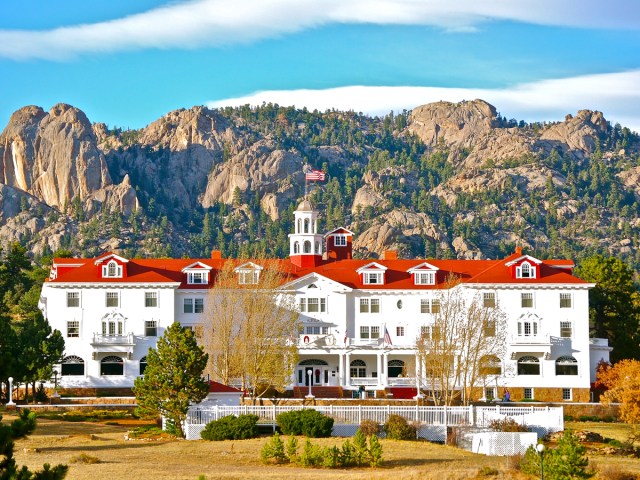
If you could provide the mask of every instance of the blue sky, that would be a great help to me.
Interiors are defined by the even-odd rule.
[[[268,101],[301,107],[351,109],[374,115],[410,108],[433,101],[482,98],[494,104],[505,117],[528,120],[559,120],[583,107],[603,111],[607,119],[640,131],[640,3],[627,0],[593,1],[459,0],[452,2],[429,0],[197,0],[193,1],[113,0],[106,2],[26,0],[22,2],[4,2],[0,25],[0,128],[4,128],[12,112],[25,105],[36,104],[46,109],[61,101],[83,109],[91,121],[138,129],[173,109],[200,105],[221,106]]]

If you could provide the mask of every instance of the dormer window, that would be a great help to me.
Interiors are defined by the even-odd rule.
[[[187,277],[187,284],[208,284],[208,271],[198,271],[196,272],[188,272]]]
[[[435,285],[435,272],[416,272],[414,275],[414,285]]]
[[[340,234],[338,235],[334,235],[334,246],[338,247],[347,246],[347,235]]]
[[[102,266],[102,274],[103,278],[122,278],[122,266],[113,260],[110,260],[107,264]]]
[[[521,264],[521,265],[516,267],[516,278],[536,278],[536,267],[532,266],[526,261]]]
[[[365,272],[363,275],[363,283],[366,284],[382,284],[383,282],[383,272]]]
[[[259,270],[238,270],[239,280],[239,284],[258,284],[259,280],[260,272]]]

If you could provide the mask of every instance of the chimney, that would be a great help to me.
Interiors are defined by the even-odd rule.
[[[522,248],[521,246],[517,246],[515,250],[515,253],[519,255],[522,255]]]
[[[212,250],[211,253],[211,259],[220,259],[222,258],[222,254],[221,250]]]
[[[386,250],[382,253],[381,258],[381,260],[397,260],[398,258],[397,254],[397,250]]]

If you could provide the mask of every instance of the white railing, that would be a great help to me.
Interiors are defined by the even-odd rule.
[[[540,334],[536,335],[510,335],[510,343],[518,345],[546,345],[551,343],[550,336],[549,334]]]
[[[416,384],[416,379],[413,377],[390,377],[392,378],[388,378],[388,382],[387,382],[389,386],[415,386]]]
[[[350,384],[353,386],[371,386],[378,385],[379,379],[376,377],[351,377],[350,380]]]
[[[107,335],[95,333],[94,332],[92,344],[100,344],[123,345],[133,345],[133,333],[129,333],[125,335]]]
[[[280,413],[307,408],[314,409],[333,418],[336,425],[359,425],[364,420],[371,420],[383,425],[391,414],[400,415],[409,421],[425,425],[444,427],[455,426],[466,426],[488,427],[493,420],[513,418],[520,423],[528,426],[531,430],[541,434],[563,430],[563,407],[457,407],[385,406],[335,406],[331,405],[306,407],[301,405],[271,406],[219,406],[203,407],[194,406],[189,409],[185,423],[187,435],[187,439],[199,439],[200,432],[208,422],[230,415],[253,414],[259,417],[258,424],[276,426],[276,418]]]

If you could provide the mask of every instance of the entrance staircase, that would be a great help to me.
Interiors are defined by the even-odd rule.
[[[317,398],[343,398],[343,391],[341,387],[337,386],[312,386],[312,395]],[[307,396],[309,391],[308,387],[297,386],[293,388],[294,398],[303,398]]]

